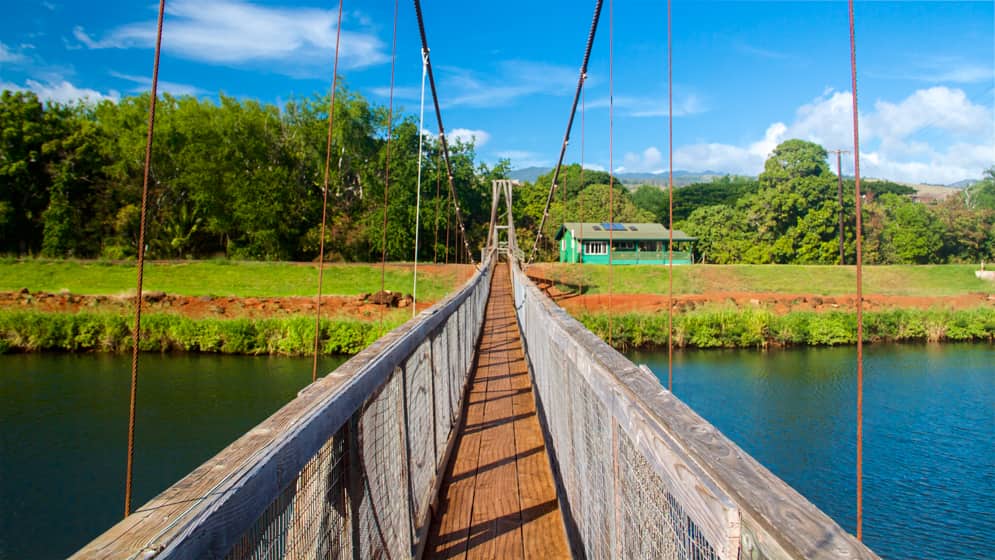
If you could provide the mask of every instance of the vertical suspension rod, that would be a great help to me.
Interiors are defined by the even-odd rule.
[[[856,466],[856,538],[862,542],[862,523],[863,519],[862,504],[863,492],[862,488],[863,478],[863,365],[863,312],[862,245],[862,217],[861,180],[859,162],[859,128],[856,59],[854,0],[849,0],[849,18],[852,92],[853,144],[855,187],[856,249],[857,344],[857,389]]]
[[[430,51],[427,40],[420,0],[414,0],[414,4],[424,56],[424,62],[432,96],[438,127],[441,146],[446,168],[448,185],[454,203],[457,226],[462,234],[463,245],[470,263],[477,265],[470,248],[466,236],[465,228],[459,206],[459,200],[456,194],[448,144],[445,133],[430,56]]]
[[[343,7],[343,0],[339,2],[335,49],[333,65],[333,73],[329,105],[328,126],[326,142],[326,156],[324,165],[322,219],[320,233],[317,292],[315,300],[315,333],[313,354],[312,383],[316,381],[319,357],[321,306],[321,300],[323,281],[325,245],[325,236],[327,221],[327,210],[333,130],[336,91]]]
[[[668,69],[668,153],[669,167],[668,178],[668,231],[669,235],[668,256],[668,279],[669,283],[668,296],[668,390],[673,392],[673,256],[673,229],[674,225],[673,214],[673,109],[672,36],[672,1],[668,0],[667,5]]]
[[[150,101],[143,176],[139,239],[137,258],[137,286],[134,322],[132,336],[133,347],[132,354],[126,472],[124,514],[125,518],[130,514],[133,482],[134,450],[135,437],[139,350],[143,288],[145,242],[147,213],[148,190],[154,134],[158,78],[165,4],[165,0],[160,0],[158,13],[156,42],[154,56],[153,71],[150,92]]]
[[[381,293],[385,292],[385,271],[387,251],[387,234],[391,153],[391,142],[393,130],[393,106],[395,82],[397,35],[399,4],[399,0],[394,0],[394,17],[392,47],[390,89],[385,160],[385,176],[382,227]],[[383,303],[380,307],[380,335],[383,335],[384,327],[384,312],[387,305]]]
[[[417,167],[416,212],[413,276],[412,307],[412,317],[417,316],[418,257],[420,236],[420,207],[422,185],[423,149],[424,134],[422,133],[424,121],[425,81],[425,61],[427,57],[427,53],[422,50],[422,71],[419,125],[418,162]]]
[[[570,135],[582,89],[586,80],[589,61],[604,0],[597,0],[586,45],[577,86],[568,118],[568,121],[557,163],[554,172],[534,244],[527,263],[531,264],[536,256],[539,244],[557,184],[562,165],[569,142]]]
[[[614,102],[613,98],[614,88],[613,82],[614,70],[613,53],[614,49],[613,32],[613,0],[609,0],[609,225],[608,260],[608,344],[612,346],[613,338],[613,276],[614,269],[613,256],[614,208],[614,176],[611,172],[613,168],[613,142]]]

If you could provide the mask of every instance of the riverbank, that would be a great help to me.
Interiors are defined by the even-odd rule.
[[[174,351],[228,354],[297,356],[310,355],[314,349],[315,318],[303,315],[263,318],[240,318],[222,319],[210,317],[194,318],[172,313],[151,313],[143,315],[140,349],[145,352],[170,352]],[[132,317],[126,314],[93,312],[57,313],[0,309],[0,354],[15,352],[128,352],[132,349],[131,330]],[[383,330],[378,320],[364,321],[342,317],[328,318],[321,321],[321,354],[355,354],[376,340],[383,333],[393,329],[411,316],[407,313],[388,312],[385,316]]]
[[[747,309],[729,308],[676,313],[673,319],[673,342],[676,348],[760,348],[806,346],[836,346],[856,343],[856,314],[852,311],[790,311],[781,315],[765,309]],[[995,309],[982,307],[971,309],[942,310],[938,309],[891,309],[864,313],[864,340],[869,343],[888,342],[995,342]],[[587,312],[581,311],[575,314],[577,319],[602,339],[608,340],[610,324],[612,346],[622,350],[665,348],[668,343],[668,316],[664,313],[624,313],[612,315],[602,311]]]

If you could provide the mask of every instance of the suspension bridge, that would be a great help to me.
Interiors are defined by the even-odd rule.
[[[146,504],[131,512],[130,489],[138,356],[134,359],[125,518],[76,553],[72,558],[224,558],[228,559],[325,558],[664,558],[717,559],[878,558],[860,540],[860,422],[858,417],[858,536],[853,536],[663,387],[648,369],[636,365],[573,319],[534,284],[527,273],[543,235],[542,223],[528,259],[518,245],[512,208],[513,182],[494,181],[488,235],[476,274],[456,292],[383,337],[328,375],[315,379],[288,404]],[[542,220],[546,221],[586,75],[586,69],[603,2],[598,0],[564,139]],[[451,194],[455,191],[420,3],[416,1],[424,74],[430,84]],[[146,172],[152,148],[159,47],[153,73]],[[476,265],[457,206],[456,217],[467,258]],[[333,110],[329,112],[329,138],[324,191],[327,196]],[[142,298],[136,298],[135,352]],[[142,255],[140,242],[138,292],[142,289]],[[164,2],[160,1],[159,38]]]
[[[873,552],[660,385],[651,372],[637,366],[578,323],[537,288],[523,270],[510,208],[504,225],[493,224],[481,268],[466,285],[300,392],[297,398],[78,552],[73,558],[531,558],[876,558]],[[511,193],[508,182],[497,182],[494,194]]]

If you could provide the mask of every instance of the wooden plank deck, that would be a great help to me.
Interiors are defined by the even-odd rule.
[[[453,456],[448,466],[440,493],[439,507],[430,530],[426,556],[430,558],[569,558],[570,554],[541,429],[538,421],[533,393],[514,312],[509,272],[506,266],[498,265],[494,272],[476,369],[471,375],[467,406]]]

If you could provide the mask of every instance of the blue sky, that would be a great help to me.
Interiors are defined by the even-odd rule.
[[[816,141],[830,149],[851,147],[847,2],[802,2],[674,1],[674,168],[756,174],[776,143],[795,136]],[[977,176],[995,161],[995,3],[981,2],[857,2],[858,91],[861,108],[862,170],[864,175],[916,182],[948,183]],[[568,0],[483,2],[425,1],[423,6],[446,127],[453,133],[476,138],[478,155],[488,163],[507,156],[515,168],[555,164],[595,1]],[[336,0],[168,0],[160,80],[165,90],[211,98],[219,92],[272,103],[328,89],[335,34]],[[120,97],[148,88],[155,20],[155,2],[26,0],[7,6],[0,27],[0,88],[30,89],[49,99]],[[607,1],[591,61],[585,111],[584,163],[592,168],[655,172],[667,169],[666,68],[666,3],[658,1],[618,0],[614,1],[614,157],[608,156],[609,14]],[[394,2],[387,0],[345,1],[341,71],[349,85],[377,103],[387,103]],[[400,2],[395,99],[406,111],[417,113],[421,66],[417,28],[411,1]],[[581,135],[579,114],[567,159],[580,162]]]

